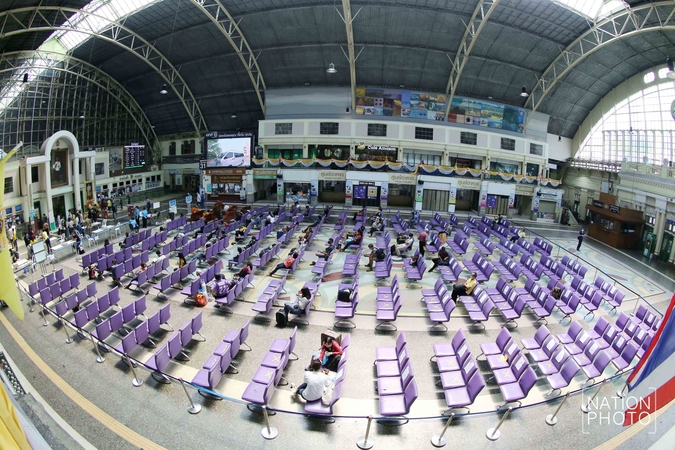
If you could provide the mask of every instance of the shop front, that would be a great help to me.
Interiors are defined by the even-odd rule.
[[[515,185],[515,200],[513,208],[514,208],[515,214],[521,215],[525,215],[529,216],[532,210],[532,206],[535,189],[535,185],[523,184],[519,183]]]
[[[318,200],[322,203],[329,203],[344,204],[345,202],[346,180],[346,171],[342,170],[317,170],[318,192]]]
[[[282,200],[290,204],[293,204],[293,197],[297,196],[300,204],[310,204],[313,192],[316,196],[316,190],[312,191],[312,187],[317,185],[316,178],[316,171],[308,169],[306,170],[285,170],[283,173],[283,178],[277,181],[278,186],[277,189],[283,191]],[[283,181],[283,189],[280,184],[279,181]]]
[[[252,172],[255,194],[254,199],[256,201],[266,199],[272,199],[276,202],[277,190],[277,176],[278,172],[277,169],[253,169]]]
[[[417,182],[417,177],[412,174],[402,174],[390,173],[388,176],[386,191],[382,193],[382,199],[388,207],[413,207],[415,198]]]
[[[455,211],[478,211],[480,202],[482,182],[480,179],[458,178],[457,180],[457,184],[455,200]],[[487,200],[487,191],[485,194],[485,200]],[[452,195],[449,201],[452,202]]]
[[[246,169],[233,169],[213,168],[205,170],[205,175],[210,178],[210,193],[207,184],[206,189],[207,200],[212,201],[220,201],[224,203],[233,203],[242,201],[242,190],[245,190],[244,181],[244,177],[246,173]],[[187,190],[189,192],[196,192],[196,185],[194,189]]]
[[[490,181],[484,183],[487,184],[487,192],[486,205],[484,213],[491,215],[501,215],[505,217],[511,217],[514,211],[513,207],[515,202],[515,193],[516,183],[511,183]]]
[[[331,160],[332,159],[340,161],[345,161],[351,157],[350,149],[350,145],[311,145],[308,147],[309,159]]]
[[[398,158],[398,153],[399,149],[396,147],[380,145],[372,145],[360,144],[356,146],[354,160],[357,161],[368,161],[391,162],[396,162]]]
[[[561,210],[563,190],[549,189],[538,187],[535,191],[532,204],[532,214],[531,219],[537,222],[548,223],[558,223]]]
[[[447,211],[450,204],[450,195],[452,186],[450,182],[452,179],[448,178],[446,182],[438,182],[437,180],[441,179],[440,177],[426,176],[424,175],[419,177],[419,180],[424,182],[423,186],[422,203],[422,210],[431,211],[437,211],[443,213]]]

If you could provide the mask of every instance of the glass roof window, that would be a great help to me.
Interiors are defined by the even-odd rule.
[[[574,12],[591,21],[597,21],[606,17],[624,8],[628,8],[628,6],[623,0],[550,0],[554,3]]]

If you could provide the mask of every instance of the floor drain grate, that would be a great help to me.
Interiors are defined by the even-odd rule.
[[[4,353],[5,352],[0,352],[0,367],[5,374],[6,378],[9,382],[11,386],[14,390],[16,394],[25,395],[26,393],[18,379],[12,369]]]

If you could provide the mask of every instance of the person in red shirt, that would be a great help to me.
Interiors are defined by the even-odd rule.
[[[269,275],[269,276],[273,276],[276,272],[278,270],[283,268],[288,269],[290,269],[294,263],[298,256],[298,253],[296,252],[282,263],[278,264],[272,271]]]
[[[235,278],[243,278],[253,272],[253,267],[251,262],[247,262],[245,266],[235,275]]]
[[[337,367],[343,353],[343,351],[339,343],[331,338],[332,337],[327,337],[326,341],[323,342],[318,359],[322,362],[323,367],[331,371],[337,371]]]

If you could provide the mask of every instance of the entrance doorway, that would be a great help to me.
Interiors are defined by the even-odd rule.
[[[53,206],[54,218],[57,219],[58,217],[65,218],[66,216],[65,197],[64,195],[60,195],[52,198]]]

